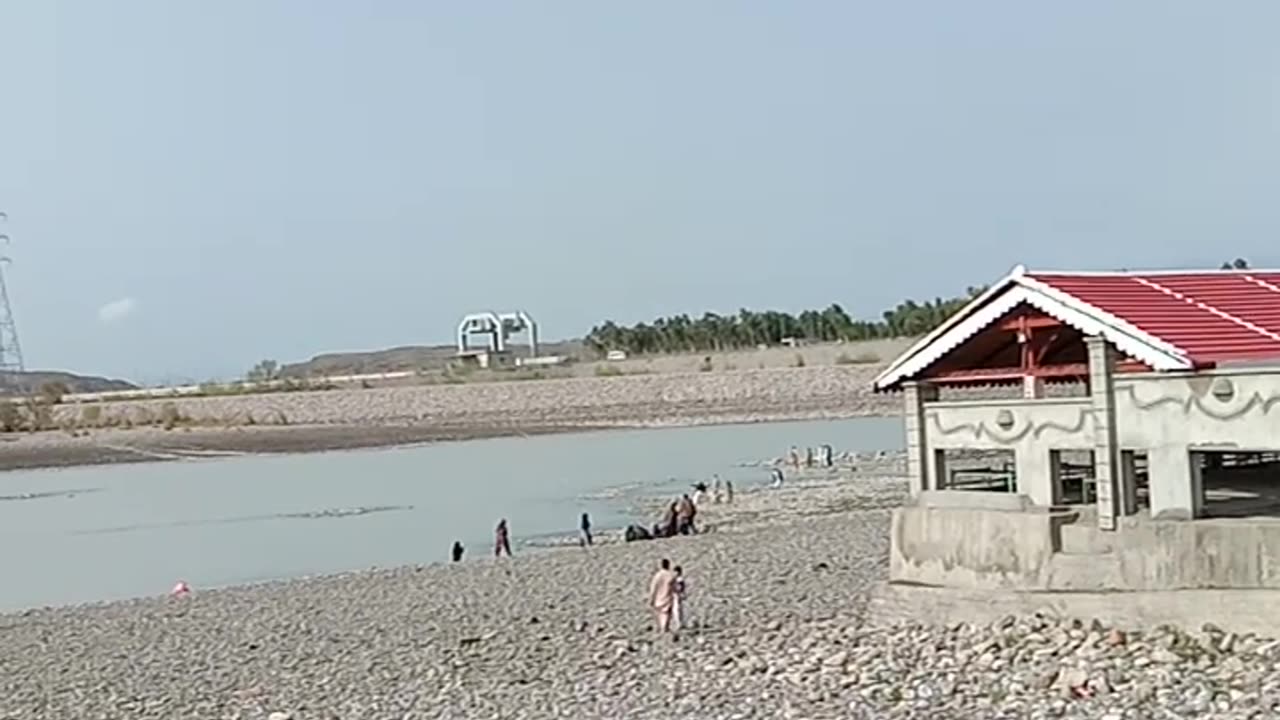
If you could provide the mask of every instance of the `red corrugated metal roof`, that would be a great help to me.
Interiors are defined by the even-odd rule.
[[[1168,273],[1075,273],[1029,272],[1026,277],[1049,286],[1079,301],[1118,318],[1155,337],[1180,349],[1198,366],[1230,361],[1280,357],[1280,272],[1205,271]]]

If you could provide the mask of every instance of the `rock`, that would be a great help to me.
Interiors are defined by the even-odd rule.
[[[823,665],[827,667],[844,667],[848,661],[848,653],[844,651],[840,651],[826,657],[823,661]]]

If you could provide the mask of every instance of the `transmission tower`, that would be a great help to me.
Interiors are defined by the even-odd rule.
[[[23,372],[25,368],[16,324],[7,292],[7,288],[3,272],[3,267],[12,261],[7,255],[0,255],[0,372]],[[8,235],[0,233],[0,242],[7,245],[10,240]],[[0,211],[0,222],[7,221],[7,215]]]

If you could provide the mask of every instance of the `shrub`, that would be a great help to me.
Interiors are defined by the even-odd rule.
[[[159,416],[160,422],[165,430],[171,430],[179,424],[183,419],[182,415],[176,404],[172,402],[165,402],[160,409]]]
[[[25,424],[22,412],[16,403],[11,400],[5,399],[0,401],[0,432],[15,432],[22,429]]]
[[[80,414],[82,423],[92,426],[97,426],[101,423],[102,415],[102,409],[101,405],[96,404],[84,406],[81,410]]]
[[[31,399],[26,404],[26,408],[29,418],[27,429],[33,432],[54,428],[52,405],[41,399]]]
[[[69,394],[70,390],[68,386],[62,382],[55,381],[43,383],[39,389],[39,399],[50,405],[55,405],[60,403],[65,395]]]

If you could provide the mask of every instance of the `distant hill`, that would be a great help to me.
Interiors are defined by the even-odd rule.
[[[63,383],[71,393],[85,392],[100,392],[137,389],[136,385],[126,381],[95,376],[87,376],[61,371],[29,371],[21,373],[9,372],[0,373],[0,395],[31,395],[37,393],[42,386],[48,383]]]
[[[319,354],[307,361],[283,365],[279,371],[283,377],[310,377],[381,373],[414,370],[443,370],[457,355],[456,346],[405,346],[376,351]],[[539,355],[560,355],[576,357],[585,351],[580,340],[543,343],[539,346]],[[526,352],[526,346],[512,346],[512,351],[519,356]]]

